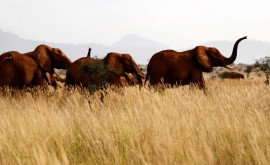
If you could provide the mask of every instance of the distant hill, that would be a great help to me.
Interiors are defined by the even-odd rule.
[[[35,41],[24,39],[14,34],[9,32],[5,32],[0,29],[0,54],[10,50],[18,51],[22,53],[32,51],[40,44],[46,44],[51,46],[60,48],[69,56],[72,61],[74,61],[79,58],[87,56],[86,55],[90,46],[92,50],[91,56],[104,57],[107,53],[111,52],[128,53],[132,55],[135,60],[138,64],[147,64],[152,55],[159,51],[170,48],[164,44],[141,37],[135,34],[127,35],[117,42],[111,45],[111,46],[100,44],[91,43],[87,44],[72,44],[54,43],[42,41]],[[235,63],[253,63],[255,59],[261,58],[270,55],[270,43],[254,40],[247,40],[242,42],[239,46],[238,57]],[[228,57],[231,53],[234,42],[224,41],[214,41],[210,42],[201,44],[202,45],[216,47],[226,56]],[[194,48],[192,47],[190,48],[179,48],[179,50],[186,50]]]
[[[0,52],[1,54],[8,51],[14,50],[22,53],[32,51],[40,44],[46,44],[53,47],[57,47],[62,49],[68,56],[72,61],[74,61],[79,58],[87,56],[88,48],[92,47],[91,56],[96,56],[100,58],[104,57],[107,53],[111,52],[128,53],[132,55],[135,60],[138,64],[147,64],[151,56],[155,53],[162,50],[167,48],[167,46],[163,44],[143,38],[142,38],[137,35],[129,35],[112,45],[108,46],[100,44],[91,43],[87,44],[70,44],[54,43],[42,41],[33,41],[24,39],[14,34],[7,32],[3,32],[0,28]]]
[[[113,44],[112,47],[117,48],[124,48],[122,47],[129,48],[137,47],[140,48],[151,48],[162,49],[166,49],[169,47],[165,45],[161,43],[160,43],[144,38],[141,37],[135,34],[131,34],[126,36],[119,41]]]
[[[93,48],[92,54],[93,56],[98,55],[101,57],[106,55],[110,50],[110,48],[111,47],[100,44],[96,44],[92,43],[88,44],[80,44],[76,45],[74,44],[70,44],[54,43],[42,41],[35,41],[23,39],[16,35],[8,32],[3,32],[0,28],[0,53],[2,54],[3,52],[10,51],[14,50],[22,53],[32,51],[39,45],[42,44],[46,44],[53,47],[57,47],[62,49],[68,56],[73,61],[81,57],[86,56],[89,47]]]

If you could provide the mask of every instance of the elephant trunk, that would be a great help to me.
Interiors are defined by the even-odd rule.
[[[228,65],[232,64],[236,59],[237,55],[238,44],[243,40],[248,38],[247,37],[246,35],[245,37],[243,37],[239,39],[235,42],[231,56],[228,58],[224,58],[225,63]]]
[[[90,46],[88,52],[87,57],[91,57],[91,52],[92,48],[91,50]]]
[[[66,69],[72,64],[71,60],[67,57],[66,57],[62,60],[63,64],[63,66],[59,69]],[[56,66],[55,68],[57,68]]]
[[[55,71],[54,75],[57,81],[64,82],[65,82],[65,79],[61,78],[60,75],[58,75]]]
[[[145,76],[140,70],[137,66],[135,69],[135,73],[137,78],[137,80],[140,86],[142,86],[143,82],[142,80]]]
[[[136,73],[135,72],[137,79],[137,80],[140,86],[142,86],[142,77],[143,77],[140,73],[140,72]]]

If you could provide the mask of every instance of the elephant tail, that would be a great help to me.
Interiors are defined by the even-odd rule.
[[[65,86],[67,86],[71,84],[72,83],[70,74],[67,70],[65,82]]]
[[[145,78],[144,86],[145,86],[149,76],[150,70],[148,70]]]

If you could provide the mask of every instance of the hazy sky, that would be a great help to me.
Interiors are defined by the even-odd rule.
[[[47,42],[79,43],[100,43],[108,45],[112,44],[128,34],[134,33],[146,38],[163,43],[171,48],[177,49],[181,48],[192,47],[205,42],[216,40],[225,40],[234,41],[240,37],[247,35],[249,39],[256,39],[270,42],[270,0],[227,0],[225,1],[215,0],[131,0],[47,0],[43,1],[39,0],[0,0],[0,26],[4,31],[8,31],[27,39],[49,41]]]

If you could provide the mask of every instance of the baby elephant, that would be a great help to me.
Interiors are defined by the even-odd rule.
[[[223,72],[220,76],[221,78],[226,79],[226,78],[233,79],[244,79],[244,75],[240,73],[234,72],[228,72],[227,71]]]

